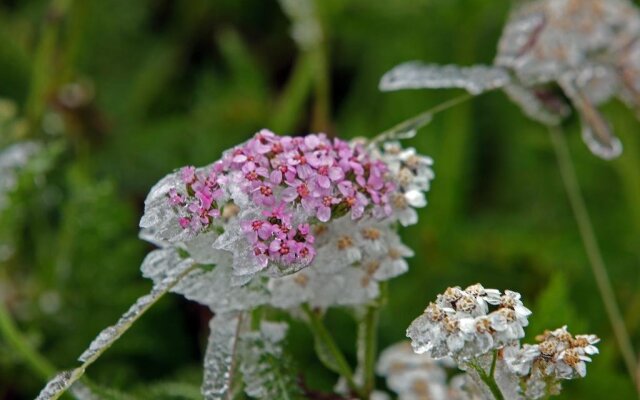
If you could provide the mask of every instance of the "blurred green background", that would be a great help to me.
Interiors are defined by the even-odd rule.
[[[0,216],[0,237],[3,247],[0,272],[0,301],[24,338],[58,369],[76,366],[76,358],[100,330],[111,323],[151,286],[139,274],[139,264],[151,247],[137,238],[137,225],[146,193],[157,180],[175,168],[188,164],[203,165],[217,159],[221,153],[265,126],[285,135],[321,130],[344,137],[370,136],[461,93],[454,91],[379,93],[376,86],[382,74],[398,63],[414,59],[447,64],[490,63],[511,2],[478,0],[318,0],[316,18],[322,29],[322,41],[301,49],[290,36],[291,20],[274,0],[0,0],[0,115],[0,148],[25,138],[46,141],[47,150],[20,172],[18,185]],[[565,383],[564,399],[631,399],[635,395],[615,343],[563,189],[547,130],[529,120],[499,92],[485,95],[441,114],[409,144],[434,157],[436,176],[419,224],[404,231],[406,242],[416,251],[409,273],[391,282],[389,303],[381,314],[380,349],[404,338],[405,329],[435,295],[449,286],[475,283],[522,292],[526,305],[534,310],[529,336],[566,324],[573,333],[594,332],[604,340],[585,380]],[[634,115],[617,103],[605,108],[625,146],[624,156],[610,163],[593,157],[581,142],[575,118],[565,124],[576,167],[625,319],[636,346],[640,347],[640,140]],[[198,398],[201,364],[210,312],[173,294],[162,300],[87,372],[95,383],[143,398]],[[12,342],[0,336],[0,399],[33,399],[45,382],[46,369],[25,361]],[[305,380],[313,387],[330,390],[336,378],[315,360],[310,336],[303,325],[294,323],[289,344]],[[351,359],[356,326],[344,311],[331,311],[328,322]]]

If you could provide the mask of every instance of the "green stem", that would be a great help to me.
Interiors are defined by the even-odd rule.
[[[492,378],[493,377],[495,376],[495,372],[497,361],[498,352],[495,350],[494,349],[492,360],[492,362],[489,374]]]
[[[362,369],[363,378],[362,392],[367,399],[375,388],[375,368],[377,344],[377,330],[379,311],[378,305],[369,305],[363,319],[359,322],[358,331],[358,362]]]
[[[326,327],[320,315],[305,304],[302,309],[309,319],[309,325],[315,338],[329,353],[332,358],[332,365],[327,365],[322,356],[318,356],[329,369],[335,369],[345,379],[350,390],[358,395],[362,399],[367,399],[362,391],[355,382],[352,370],[346,358],[336,343],[334,339]]]
[[[609,276],[599,247],[591,220],[582,194],[566,140],[562,131],[558,128],[550,128],[550,134],[552,143],[555,151],[560,172],[566,193],[568,197],[589,262],[594,277],[624,361],[633,382],[638,386],[636,380],[637,363],[632,343],[626,329],[622,315],[618,306]]]
[[[497,358],[497,350],[494,350],[492,364],[491,369],[488,375],[481,366],[474,362],[468,363],[478,374],[480,378],[485,384],[491,392],[495,399],[496,400],[505,400],[505,399],[496,381],[493,373],[495,372],[495,365]]]
[[[56,372],[56,368],[52,365],[41,355],[32,348],[27,340],[18,329],[3,302],[0,300],[0,333],[4,338],[9,346],[18,354],[30,369],[44,381],[52,377]]]
[[[418,129],[430,123],[433,117],[437,114],[472,99],[475,96],[467,93],[444,102],[417,115],[396,125],[389,129],[381,133],[374,138],[372,142],[381,142],[395,138],[398,134],[407,133]]]

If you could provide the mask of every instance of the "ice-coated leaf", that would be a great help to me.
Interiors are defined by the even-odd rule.
[[[395,67],[383,76],[379,85],[381,91],[391,91],[404,89],[441,88],[459,88],[467,90],[471,94],[476,95],[486,91],[503,87],[511,81],[508,71],[500,67],[484,66],[480,65],[468,67],[461,67],[453,65],[442,66],[417,62],[408,62]]]
[[[222,313],[216,315],[210,322],[210,333],[204,361],[204,377],[202,387],[202,394],[206,400],[231,399],[237,364],[239,335],[242,324],[242,314],[234,313]]]
[[[78,373],[74,370],[70,371],[65,371],[58,374],[52,379],[48,383],[41,391],[36,399],[37,400],[49,400],[56,399],[73,384],[75,378]]]
[[[150,293],[139,298],[120,318],[115,325],[106,328],[92,341],[87,349],[79,356],[79,361],[84,362],[81,366],[70,372],[60,374],[47,384],[43,392],[45,397],[41,399],[56,399],[61,395],[76,381],[82,377],[86,368],[90,365],[107,349],[125,333],[141,315],[145,313],[153,304],[165,294],[186,275],[192,271],[195,267],[192,261],[188,259],[177,265],[175,269],[164,273],[163,277],[159,279],[154,285]]]
[[[242,357],[241,370],[244,380],[246,394],[252,397],[262,399],[277,399],[288,400],[301,398],[300,388],[296,384],[295,378],[296,374],[291,371],[290,360],[286,355],[282,346],[282,341],[286,335],[287,325],[283,323],[262,322],[259,331],[249,333],[242,338]]]

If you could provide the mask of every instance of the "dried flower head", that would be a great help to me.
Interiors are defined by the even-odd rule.
[[[637,112],[640,106],[640,11],[629,0],[534,0],[517,4],[504,28],[493,67],[485,66],[466,67],[425,65],[413,62],[400,65],[386,74],[380,84],[382,90],[456,87],[465,89],[474,95],[501,87],[531,118],[547,125],[558,125],[572,110],[564,97],[569,99],[581,118],[583,139],[593,153],[605,159],[616,158],[622,151],[622,145],[612,132],[608,123],[596,107],[614,97],[620,98]]]

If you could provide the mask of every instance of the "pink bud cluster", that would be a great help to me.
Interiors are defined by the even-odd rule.
[[[209,173],[198,173],[192,166],[182,169],[182,180],[186,186],[186,194],[172,188],[169,194],[169,203],[181,209],[180,225],[197,233],[205,229],[220,217],[220,208],[226,193],[239,190],[247,197],[250,204],[260,210],[260,217],[241,222],[242,229],[261,265],[266,266],[271,261],[287,266],[294,264],[308,265],[315,257],[314,238],[310,231],[309,223],[316,221],[325,222],[349,214],[354,221],[367,214],[379,219],[391,216],[392,208],[389,199],[397,187],[389,177],[389,167],[382,161],[372,157],[363,144],[328,138],[325,134],[313,134],[303,137],[278,136],[264,129],[247,142],[225,153],[222,159],[214,164]]]

